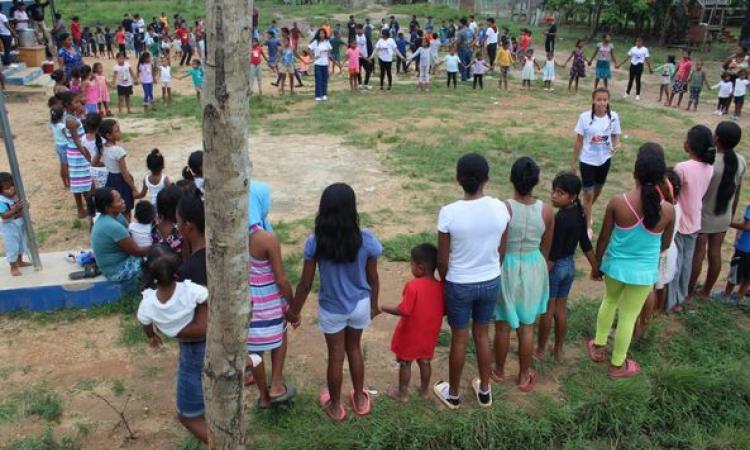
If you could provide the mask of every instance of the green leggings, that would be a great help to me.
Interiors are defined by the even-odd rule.
[[[611,360],[612,366],[618,367],[624,364],[631,341],[636,321],[645,302],[653,286],[648,285],[638,285],[626,284],[605,276],[605,294],[598,313],[595,342],[596,346],[605,346],[615,317],[615,313],[619,310],[617,327],[615,332],[614,345]]]

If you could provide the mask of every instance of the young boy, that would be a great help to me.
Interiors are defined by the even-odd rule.
[[[110,59],[115,59],[113,49],[114,35],[107,26],[104,30],[107,58]]]
[[[699,101],[702,88],[705,85],[707,89],[711,89],[704,71],[702,70],[703,64],[699,59],[695,63],[695,70],[691,73],[689,81],[690,94],[688,104],[686,108],[686,112],[690,110],[691,105],[693,105],[693,111],[697,111],[697,108]]]
[[[510,68],[515,62],[512,54],[508,47],[508,41],[503,39],[501,48],[498,52],[496,60],[496,65],[498,65],[500,69],[500,76],[498,79],[498,88],[508,90],[508,75]]]
[[[253,38],[252,43],[249,72],[250,94],[252,94],[253,85],[257,80],[258,88],[258,94],[262,97],[262,75],[261,60],[268,62],[268,60],[261,45],[257,39]]]
[[[277,69],[277,62],[278,50],[281,44],[279,40],[274,36],[273,32],[269,32],[267,42],[266,40],[266,45],[268,49],[268,56],[267,61],[268,65],[272,72],[272,73],[276,73]]]
[[[736,301],[746,304],[745,294],[750,286],[750,205],[748,205],[745,212],[743,222],[732,222],[730,227],[738,230],[735,242],[735,252],[731,260],[730,268],[730,272],[722,299],[726,301],[733,301],[735,298],[733,294],[735,286],[740,285],[736,297]]]
[[[396,400],[407,401],[412,362],[416,360],[420,370],[420,396],[426,398],[429,394],[431,371],[430,362],[433,356],[441,326],[444,312],[443,286],[434,276],[437,264],[437,248],[431,244],[421,244],[411,249],[411,271],[414,278],[405,285],[401,303],[396,307],[382,306],[381,311],[401,317],[392,337],[391,349],[396,356],[399,367],[399,377],[398,390],[389,390],[388,395]]]
[[[191,63],[191,68],[179,79],[183,79],[190,75],[196,92],[196,94],[199,101],[201,97],[202,88],[204,81],[204,70],[201,64],[201,61],[197,59],[193,59]]]
[[[735,110],[733,116],[733,120],[738,120],[741,115],[743,105],[745,96],[747,89],[748,84],[750,84],[750,80],[747,79],[748,74],[746,70],[741,70],[734,84],[734,98]]]
[[[403,33],[398,33],[398,39],[395,40],[398,51],[403,55],[406,56],[407,47],[409,43],[405,38]],[[407,66],[406,59],[397,56],[397,61],[396,68],[397,74],[401,72],[407,73]]]
[[[25,203],[18,198],[13,179],[11,174],[6,172],[0,172],[0,228],[3,234],[7,260],[10,265],[10,271],[12,276],[22,276],[20,268],[30,266],[31,264],[23,261],[23,254],[27,252],[27,242],[26,233],[24,225],[23,210],[26,206]]]

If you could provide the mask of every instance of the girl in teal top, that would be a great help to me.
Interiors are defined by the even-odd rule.
[[[637,318],[649,294],[659,277],[658,266],[660,252],[668,248],[671,242],[674,223],[674,207],[663,200],[657,186],[664,181],[666,169],[663,150],[658,144],[646,143],[640,148],[635,167],[636,188],[628,192],[614,197],[609,202],[597,244],[597,258],[601,262],[601,270],[604,274],[606,291],[597,316],[596,337],[586,344],[592,361],[599,362],[606,360],[605,345],[617,312],[618,319],[609,373],[611,377],[629,377],[639,373],[640,367],[636,361],[626,358]]]

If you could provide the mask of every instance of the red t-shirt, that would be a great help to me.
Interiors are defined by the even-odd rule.
[[[526,50],[530,47],[532,40],[531,36],[524,34],[521,38],[520,45],[521,49]]]
[[[118,45],[124,45],[126,41],[126,37],[125,32],[121,30],[122,31],[117,31],[115,34],[115,40]]]
[[[80,22],[71,22],[71,33],[75,41],[76,40],[80,40],[81,38],[81,29]]]
[[[260,65],[261,63],[261,58],[264,54],[264,52],[262,46],[258,45],[259,46],[252,47],[251,52],[250,63],[253,65]]]
[[[187,29],[183,27],[180,27],[176,29],[175,34],[180,40],[182,45],[187,45],[189,42],[189,35]]]
[[[398,359],[409,361],[424,359],[432,359],[440,330],[444,313],[443,283],[425,278],[417,278],[408,282],[404,287],[402,295],[402,300],[398,307],[401,317],[392,337],[391,349]]]

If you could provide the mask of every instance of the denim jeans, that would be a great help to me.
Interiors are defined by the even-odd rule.
[[[144,105],[148,105],[149,104],[154,103],[153,84],[154,83],[142,83],[142,87],[144,92]]]
[[[328,66],[318,65],[314,65],[315,87],[315,97],[320,98],[327,95],[328,87],[328,76],[329,78]]]
[[[470,48],[464,47],[460,47],[458,50],[458,55],[462,65],[459,68],[461,75],[461,81],[468,81],[470,72],[469,68],[463,66],[469,66],[471,62],[472,56],[472,52]]]
[[[206,344],[205,340],[200,342],[179,342],[180,349],[176,390],[176,398],[177,410],[179,414],[185,417],[192,418],[202,416],[205,410],[202,386],[202,375]]]
[[[444,291],[447,320],[450,326],[456,328],[467,328],[471,319],[475,324],[484,325],[490,323],[493,319],[495,306],[497,302],[500,288],[500,277],[491,280],[475,283],[469,283],[463,284],[446,282]]]
[[[2,56],[2,63],[5,67],[11,63],[12,35],[0,35],[0,40],[1,38],[4,48],[4,52]]]

